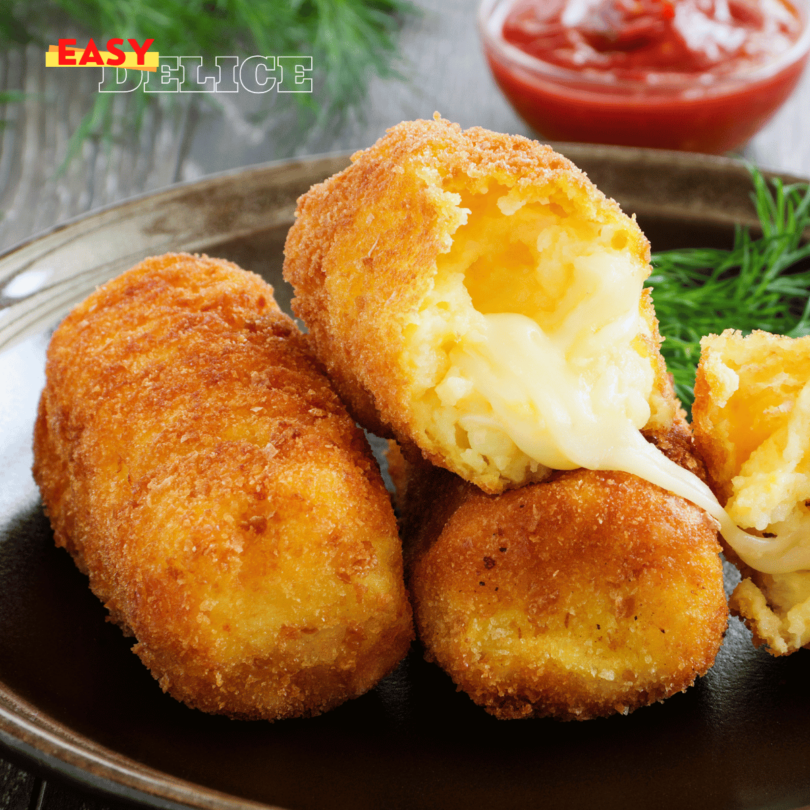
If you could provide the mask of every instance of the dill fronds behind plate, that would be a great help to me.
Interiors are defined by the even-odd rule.
[[[360,111],[371,77],[391,78],[399,76],[397,36],[403,18],[418,12],[411,0],[126,0],[13,0],[0,4],[0,47],[11,49],[33,43],[46,47],[60,37],[79,35],[77,47],[84,47],[88,37],[103,45],[110,36],[154,41],[153,49],[166,56],[200,55],[210,60],[221,55],[313,56],[314,94],[293,94],[294,101],[322,126],[350,110]],[[135,94],[135,109],[130,111],[124,127],[115,119],[110,94],[99,93],[74,134],[68,150],[68,163],[87,136],[108,140],[119,135],[121,129],[137,129],[146,104],[156,98],[143,93]]]
[[[753,235],[748,228],[737,226],[733,246],[730,250],[707,248],[676,249],[653,254],[653,272],[646,284],[651,286],[661,334],[665,337],[662,352],[675,381],[676,391],[685,408],[691,408],[695,373],[700,354],[701,336],[731,328],[747,333],[756,329],[796,337],[810,334],[810,263],[802,261],[810,256],[810,183],[785,184],[777,178],[768,182],[758,170],[752,168],[753,194],[762,236]]]

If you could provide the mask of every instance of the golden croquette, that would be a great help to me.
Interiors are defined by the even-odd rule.
[[[678,408],[668,385],[653,308],[642,281],[649,275],[649,244],[634,221],[602,194],[568,159],[531,140],[475,128],[466,131],[438,118],[398,124],[372,147],[354,155],[352,166],[313,188],[298,201],[297,218],[286,240],[285,276],[295,288],[294,310],[306,323],[314,350],[355,418],[373,432],[396,438],[410,460],[421,456],[456,473],[491,493],[546,478],[552,469],[582,466],[565,455],[532,447],[525,436],[548,416],[537,417],[538,404],[523,387],[526,370],[535,369],[532,344],[544,341],[545,376],[555,373],[566,385],[544,384],[558,393],[584,379],[597,407],[609,407],[639,428],[669,428]],[[575,358],[568,368],[554,370],[562,357]],[[503,371],[517,357],[515,374]]]
[[[729,330],[703,338],[696,380],[693,411],[695,440],[705,458],[711,486],[735,523],[768,539],[761,559],[744,562],[730,545],[725,546],[726,555],[739,567],[743,577],[730,599],[731,611],[745,619],[757,647],[764,644],[773,655],[786,655],[810,644],[810,436],[810,337],[794,339],[758,331],[744,337],[740,332]],[[765,560],[780,571],[768,574],[758,569]]]
[[[394,452],[394,467],[403,504],[406,568],[418,632],[428,659],[437,662],[476,703],[498,718],[552,717],[564,720],[582,720],[628,712],[683,691],[712,666],[726,629],[727,611],[715,524],[701,509],[631,474],[582,470],[555,473],[549,480],[491,496],[444,470],[424,465],[404,465]],[[675,461],[699,471],[683,425],[650,437]]]
[[[406,655],[412,635],[411,614],[403,583],[401,553],[393,511],[366,441],[318,369],[293,321],[278,310],[268,284],[228,262],[180,254],[150,258],[99,289],[71,312],[55,332],[48,351],[46,382],[36,424],[34,473],[59,546],[67,548],[121,629],[137,638],[134,649],[166,692],[193,707],[234,717],[268,719],[317,714],[368,690]]]

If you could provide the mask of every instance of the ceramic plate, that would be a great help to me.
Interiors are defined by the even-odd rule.
[[[276,287],[281,305],[288,309],[290,294],[280,275],[283,243],[298,194],[348,163],[345,155],[246,169],[140,198],[73,222],[23,244],[0,259],[0,741],[7,756],[115,796],[153,805],[233,810],[254,804],[289,810],[470,810],[522,808],[794,808],[810,803],[810,652],[779,660],[753,648],[747,631],[734,618],[714,669],[691,690],[626,717],[567,724],[550,721],[497,721],[478,708],[415,649],[398,670],[370,693],[318,718],[275,723],[231,721],[190,710],[162,693],[118,629],[105,621],[105,612],[66,553],[56,549],[31,476],[31,434],[49,334],[69,308],[98,285],[148,255],[184,249],[227,258],[263,275]],[[735,222],[754,223],[747,170],[730,160],[604,147],[560,146],[607,193],[636,215],[656,248],[729,244]]]

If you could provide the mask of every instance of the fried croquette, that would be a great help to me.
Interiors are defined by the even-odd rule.
[[[711,667],[726,630],[727,612],[716,527],[703,510],[633,475],[584,469],[556,473],[550,480],[490,496],[446,471],[424,465],[404,465],[394,451],[392,467],[402,505],[406,564],[418,634],[429,660],[436,661],[473,700],[498,718],[547,717],[582,720],[628,712],[683,691]],[[672,457],[697,472],[687,433],[681,427],[651,437]]]
[[[150,258],[99,289],[70,313],[52,337],[34,439],[34,473],[59,546],[66,547],[115,622],[138,640],[133,648],[166,692],[192,707],[237,718],[269,720],[318,714],[371,688],[406,655],[412,636],[411,613],[403,582],[402,557],[393,510],[368,445],[313,360],[293,321],[279,310],[266,282],[226,261],[180,254]]]
[[[286,244],[285,276],[295,287],[294,311],[306,322],[314,350],[355,418],[371,431],[397,439],[410,460],[422,456],[492,493],[549,477],[551,470],[610,466],[604,445],[626,421],[632,430],[670,427],[677,407],[668,385],[652,303],[642,285],[649,272],[649,244],[634,220],[608,199],[567,159],[535,141],[474,128],[466,131],[438,117],[431,121],[401,122],[371,148],[353,155],[353,165],[307,192],[301,199]]]
[[[693,413],[696,442],[706,461],[710,483],[735,524],[758,531],[765,539],[761,556],[744,561],[732,546],[726,546],[726,555],[740,567],[743,578],[730,599],[730,608],[748,624],[757,647],[764,644],[773,655],[785,655],[810,644],[810,442],[810,337],[794,339],[758,331],[746,337],[731,330],[704,338],[696,380]]]

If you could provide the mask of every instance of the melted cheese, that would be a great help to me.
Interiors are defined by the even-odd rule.
[[[749,535],[735,525],[710,490],[698,477],[668,459],[639,433],[650,417],[648,399],[654,381],[650,360],[637,351],[633,344],[642,328],[638,307],[642,281],[619,253],[597,253],[579,260],[577,283],[568,293],[569,297],[579,290],[580,299],[562,303],[567,317],[545,328],[524,314],[495,312],[484,316],[484,325],[465,334],[449,355],[453,365],[492,406],[491,416],[471,415],[460,421],[468,433],[481,428],[505,433],[530,458],[552,469],[614,470],[634,474],[696,504],[718,520],[724,537],[746,563],[765,573],[783,573],[810,567],[810,549],[802,546],[798,532],[787,532],[771,539]]]

